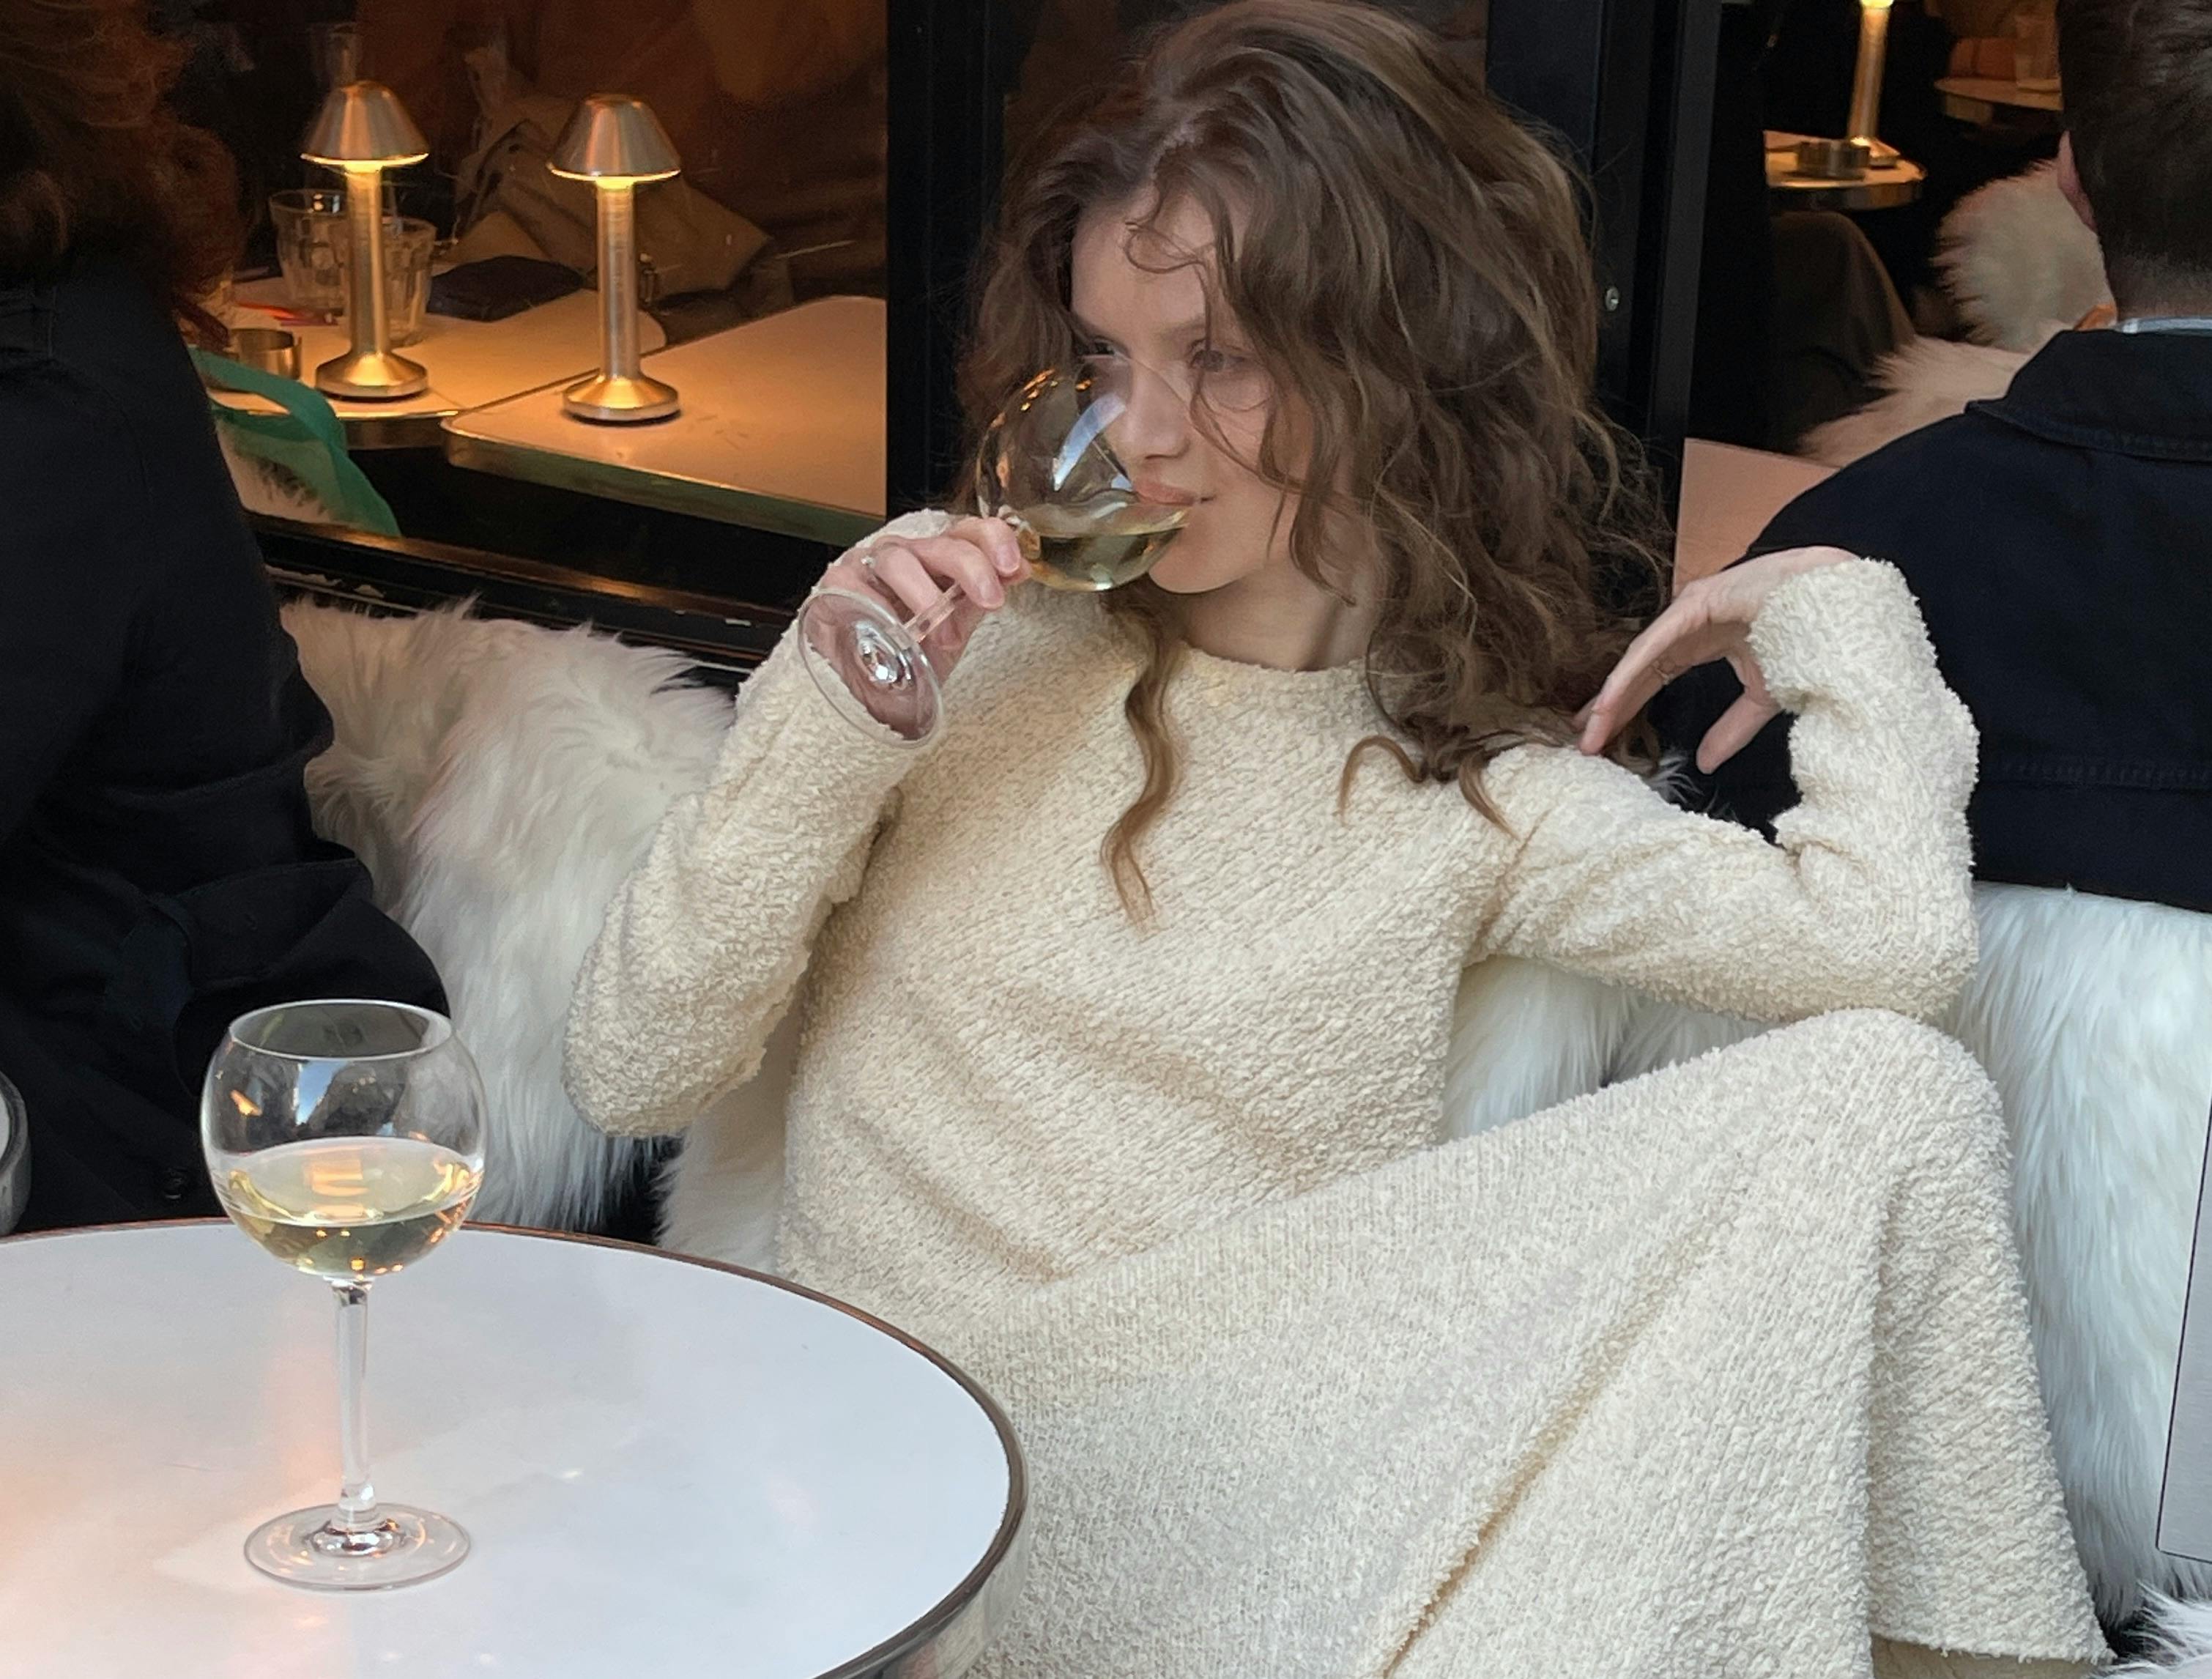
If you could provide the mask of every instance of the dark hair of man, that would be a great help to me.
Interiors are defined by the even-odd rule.
[[[2124,313],[2151,304],[2212,306],[2212,0],[2059,0],[2057,9],[2066,122],[2081,185],[2094,214],[2115,298]]]

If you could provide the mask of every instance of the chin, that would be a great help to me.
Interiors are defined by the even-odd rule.
[[[1148,575],[1151,581],[1167,593],[1185,595],[1207,593],[1235,581],[1250,569],[1208,553],[1202,544],[1190,544],[1186,537],[1176,541]]]

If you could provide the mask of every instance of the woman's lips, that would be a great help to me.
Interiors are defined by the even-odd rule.
[[[1140,478],[1132,480],[1132,489],[1140,500],[1150,504],[1170,507],[1190,508],[1197,505],[1203,498],[1193,493],[1173,486]]]

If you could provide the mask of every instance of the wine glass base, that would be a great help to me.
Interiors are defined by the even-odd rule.
[[[941,691],[934,667],[897,618],[869,598],[844,590],[823,589],[809,599],[799,618],[805,662],[822,692],[847,720],[871,733],[888,733],[905,742],[920,743],[935,733],[941,713]]]
[[[289,1585],[330,1591],[385,1590],[433,1579],[452,1569],[467,1555],[471,1542],[465,1531],[448,1518],[405,1506],[380,1505],[377,1525],[362,1535],[343,1534],[335,1527],[337,1508],[325,1506],[293,1512],[264,1524],[248,1536],[244,1548],[246,1560],[257,1570]]]

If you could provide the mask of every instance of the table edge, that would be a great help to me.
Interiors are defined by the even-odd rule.
[[[881,526],[885,514],[709,483],[684,475],[571,455],[468,429],[463,424],[503,404],[456,413],[439,423],[446,459],[457,467],[625,502],[842,547],[858,541]],[[519,396],[542,395],[543,387]]]
[[[897,1341],[940,1369],[979,1405],[998,1435],[1009,1474],[1006,1502],[1000,1524],[982,1557],[946,1597],[893,1636],[820,1676],[817,1679],[888,1679],[912,1671],[916,1675],[938,1672],[935,1664],[914,1661],[983,1602],[985,1590],[1016,1551],[1024,1530],[1028,1499],[1026,1462],[1011,1420],[993,1397],[965,1371],[919,1339],[858,1307],[783,1278],[732,1263],[605,1237],[488,1222],[464,1224],[463,1230],[614,1250],[732,1274],[783,1290],[846,1315]],[[225,1226],[229,1220],[216,1215],[60,1227],[0,1236],[0,1248],[58,1238],[143,1230]]]

